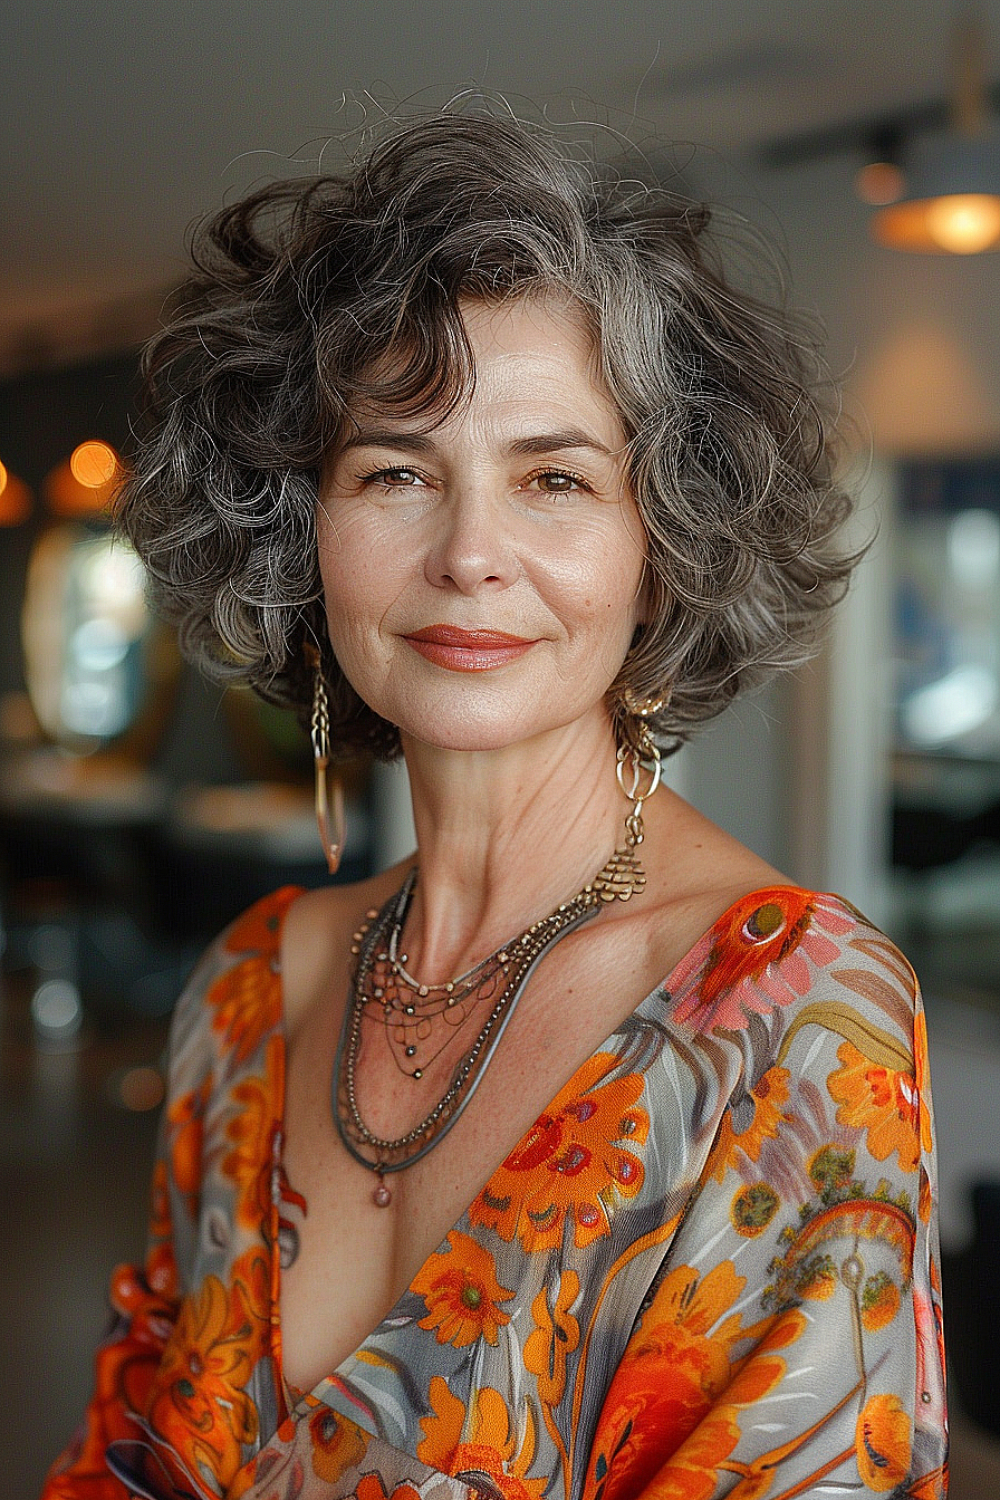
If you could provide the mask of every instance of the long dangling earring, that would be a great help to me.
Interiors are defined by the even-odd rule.
[[[620,786],[627,796],[634,801],[633,810],[626,821],[627,841],[632,850],[643,842],[644,832],[642,813],[643,804],[658,787],[662,773],[662,762],[660,752],[650,730],[648,720],[666,705],[667,695],[639,700],[627,686],[622,692],[622,701],[628,720],[625,741],[618,749],[616,770]],[[644,767],[651,778],[648,787],[640,795],[639,790]],[[626,761],[629,767],[629,784],[625,778]]]
[[[313,673],[313,696],[310,731],[315,767],[315,802],[318,830],[330,874],[336,873],[342,857],[345,839],[345,820],[343,790],[339,778],[330,774],[329,702],[318,649],[310,643],[305,644],[304,653]]]

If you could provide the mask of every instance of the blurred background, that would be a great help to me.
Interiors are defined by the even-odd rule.
[[[84,1405],[111,1263],[139,1255],[168,1011],[200,947],[251,899],[282,884],[325,880],[311,809],[309,747],[294,722],[243,693],[207,686],[181,663],[174,641],[145,611],[140,569],[103,516],[135,417],[137,347],[156,328],[165,296],[184,273],[184,239],[193,220],[267,179],[337,167],[339,138],[412,104],[435,107],[466,88],[502,91],[516,109],[603,131],[610,152],[635,155],[671,186],[716,200],[769,233],[783,254],[789,299],[825,321],[831,367],[845,382],[845,464],[861,500],[856,535],[877,538],[818,659],[725,715],[670,765],[674,787],[799,882],[844,893],[898,940],[915,962],[927,996],[939,1138],[958,1500],[1000,1494],[1000,1386],[989,1364],[1000,1330],[995,1284],[1000,1216],[1000,256],[1000,0],[960,10],[938,0],[739,0],[498,5],[481,0],[371,0],[361,13],[338,0],[209,5],[197,0],[120,5],[37,0],[3,18],[0,294],[0,1166],[10,1215],[3,1262],[3,1494],[29,1500]],[[348,768],[349,849],[340,877],[352,879],[406,852],[410,831],[405,785],[398,774],[361,763]]]

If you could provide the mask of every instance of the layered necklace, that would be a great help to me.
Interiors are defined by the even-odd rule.
[[[376,1175],[373,1202],[386,1208],[393,1198],[384,1177],[416,1162],[438,1144],[468,1104],[538,963],[561,938],[593,918],[606,903],[628,900],[646,886],[646,875],[636,852],[644,837],[642,806],[660,780],[660,757],[647,735],[639,753],[622,747],[616,763],[618,782],[633,804],[625,823],[625,839],[595,877],[579,891],[461,975],[437,982],[423,982],[410,975],[402,934],[417,882],[418,869],[411,870],[400,888],[380,910],[370,909],[354,935],[351,951],[355,961],[339,1043],[334,1076],[334,1114],[340,1136],[350,1155]],[[479,1030],[457,1063],[447,1089],[413,1128],[397,1138],[384,1138],[371,1129],[362,1115],[357,1094],[357,1074],[364,1027],[380,1025],[399,1071],[417,1083],[473,1015],[481,1019]],[[645,769],[650,781],[640,793]]]

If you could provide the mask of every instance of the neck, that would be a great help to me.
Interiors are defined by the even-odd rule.
[[[500,750],[476,752],[442,750],[404,737],[404,750],[410,779],[419,849],[419,881],[406,923],[407,968],[424,980],[437,981],[469,967],[592,881],[624,836],[624,820],[630,808],[615,778],[615,741],[605,714],[595,712],[591,719]]]

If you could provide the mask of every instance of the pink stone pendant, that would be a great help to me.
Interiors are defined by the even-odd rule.
[[[392,1202],[392,1194],[390,1189],[385,1185],[384,1178],[379,1174],[378,1184],[372,1194],[372,1198],[375,1205],[381,1208],[387,1207]]]

